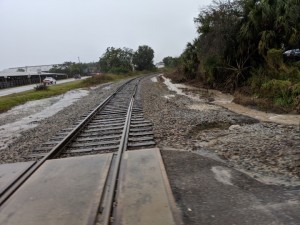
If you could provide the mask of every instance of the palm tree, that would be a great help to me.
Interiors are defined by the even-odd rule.
[[[251,47],[253,51],[258,51],[259,55],[266,57],[267,50],[273,48],[280,48],[284,45],[293,45],[291,46],[299,45],[300,35],[300,17],[299,13],[300,9],[300,0],[246,0],[244,4],[244,15],[240,31],[240,51],[245,53],[245,48]]]

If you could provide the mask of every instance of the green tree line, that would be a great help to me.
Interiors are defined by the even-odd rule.
[[[300,94],[300,62],[288,61],[284,61],[283,56],[284,51],[291,49],[300,48],[300,0],[229,0],[225,1],[215,1],[209,6],[200,10],[199,15],[194,19],[197,29],[198,37],[188,44],[179,58],[166,57],[164,60],[165,65],[176,67],[180,73],[184,75],[184,79],[198,79],[208,86],[233,92],[238,89],[244,86],[251,87],[251,94],[261,97],[265,97],[271,99],[278,105],[298,105],[297,98]]]
[[[72,76],[76,74],[87,75],[91,73],[101,72],[104,73],[117,73],[115,74],[128,73],[136,70],[138,71],[142,71],[146,70],[150,71],[156,69],[153,63],[154,55],[154,50],[150,47],[146,45],[142,45],[135,51],[129,48],[122,48],[108,47],[105,52],[100,58],[98,62],[84,63],[77,63],[68,61],[58,65],[54,65],[49,71],[55,73],[64,73],[68,75]]]
[[[131,72],[135,70],[141,71],[146,70],[153,70],[155,67],[153,63],[154,54],[154,50],[150,47],[146,45],[142,45],[144,46],[139,46],[137,50],[135,51],[131,49],[127,48],[122,48],[124,49],[118,48],[110,47],[106,49],[106,52],[102,56],[99,61],[99,65],[101,72],[108,73],[126,73]]]
[[[64,73],[70,76],[74,76],[76,74],[87,75],[94,71],[95,66],[95,63],[80,63],[70,62],[68,61],[58,65],[54,65],[49,71],[49,72],[56,73]]]

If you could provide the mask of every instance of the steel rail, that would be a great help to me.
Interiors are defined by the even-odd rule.
[[[66,135],[66,137],[55,146],[53,147],[51,151],[40,160],[36,162],[20,176],[9,184],[6,188],[0,195],[0,208],[4,203],[30,176],[46,161],[55,157],[61,153],[65,147],[85,126],[87,124],[91,121],[98,111],[108,104],[108,103],[121,89],[136,78],[134,78],[129,80],[119,87],[113,94],[108,97],[98,106],[82,121],[73,129]]]
[[[111,217],[113,209],[114,198],[115,198],[118,179],[120,168],[121,163],[124,151],[126,151],[127,147],[129,132],[133,107],[134,99],[137,89],[137,85],[139,84],[136,84],[134,92],[131,98],[131,99],[127,112],[127,114],[124,127],[123,129],[121,141],[119,147],[117,154],[116,163],[114,164],[112,177],[111,182],[111,186],[110,186],[107,198],[105,208],[106,206],[106,210],[104,210],[104,215],[103,225],[107,225],[111,224]]]

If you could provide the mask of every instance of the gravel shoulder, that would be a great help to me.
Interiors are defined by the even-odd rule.
[[[153,80],[147,78],[143,80],[138,92],[138,99],[143,106],[145,117],[153,122],[155,138],[158,146],[161,150],[167,173],[176,202],[182,213],[184,223],[193,225],[204,224],[220,225],[233,224],[261,224],[265,225],[274,224],[299,224],[300,199],[299,160],[299,131],[297,126],[278,124],[270,122],[262,122],[256,119],[235,113],[225,108],[211,103],[211,97],[200,99],[190,98],[168,90],[161,76]],[[50,117],[38,122],[38,126],[24,132],[5,149],[0,152],[0,163],[20,162],[27,161],[26,156],[63,129],[70,127],[120,86],[124,81],[102,86],[98,88],[89,90],[89,94]],[[16,115],[11,115],[4,119],[0,120],[0,126],[19,120],[28,114],[22,114]]]
[[[290,183],[299,181],[300,173],[300,163],[298,160],[300,157],[300,131],[298,125],[286,125],[269,122],[262,122],[257,119],[247,116],[235,113],[223,107],[211,103],[211,95],[208,100],[204,98],[197,101],[195,97],[189,98],[183,95],[177,95],[173,92],[168,90],[164,83],[164,78],[160,76],[157,80],[159,82],[154,82],[149,79],[144,81],[143,89],[143,103],[146,116],[153,121],[156,141],[161,149],[177,149],[202,154],[206,154],[214,155],[225,161],[231,165],[249,172],[257,173],[257,176],[261,175],[272,176],[275,178],[281,178],[285,181]]]
[[[26,156],[30,155],[33,150],[38,148],[43,143],[47,141],[56,134],[63,129],[70,127],[75,123],[81,119],[83,115],[93,109],[112,93],[122,84],[126,81],[125,80],[116,83],[100,85],[98,88],[89,88],[89,94],[81,98],[69,106],[63,109],[54,115],[40,121],[37,121],[38,126],[22,132],[20,136],[14,139],[13,142],[8,145],[8,147],[0,151],[0,163],[24,162],[29,160]],[[21,113],[17,114],[10,114],[0,120],[0,125],[6,125],[21,120],[30,113],[34,113],[40,110],[38,106],[25,113],[21,111],[22,106],[19,106]],[[53,101],[49,104],[54,104],[57,100],[53,97]]]
[[[190,98],[184,95],[178,95],[174,92],[169,90],[165,84],[162,76],[144,80],[141,92],[145,117],[153,122],[155,139],[161,151],[174,196],[177,204],[181,211],[185,224],[276,224],[299,224],[300,198],[299,166],[297,159],[299,151],[299,134],[297,126],[277,124],[270,122],[262,122],[253,118],[235,113],[223,107],[211,103],[213,99],[206,98],[200,99]]]

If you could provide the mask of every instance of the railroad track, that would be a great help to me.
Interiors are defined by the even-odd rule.
[[[135,99],[136,92],[141,78],[137,78],[127,82],[119,88],[116,92],[106,99],[96,108],[83,116],[82,120],[75,123],[73,127],[65,129],[60,132],[33,152],[28,158],[35,161],[28,169],[6,187],[2,192],[0,196],[0,209],[6,202],[22,185],[25,181],[29,180],[32,175],[38,171],[40,167],[51,159],[70,158],[80,156],[104,154],[110,153],[112,156],[111,161],[103,187],[100,205],[96,207],[98,211],[96,219],[92,224],[112,224],[115,212],[114,211],[118,190],[120,170],[123,157],[125,151],[140,149],[147,149],[155,147],[155,144],[153,135],[151,122],[144,118],[141,103]]]
[[[156,145],[153,139],[152,125],[150,121],[144,119],[143,113],[142,109],[134,98],[139,79],[135,79],[122,87],[95,109],[83,117],[83,120],[75,124],[73,128],[64,129],[49,141],[45,143],[38,149],[34,150],[32,154],[27,157],[30,159],[39,160],[45,157],[49,158],[68,157],[91,154],[98,154],[118,151],[122,137],[123,127],[130,124],[130,133],[128,137],[128,150],[139,148],[152,147]],[[129,123],[125,124],[128,113],[131,115]],[[130,111],[127,111],[132,101],[132,107]],[[53,154],[49,155],[52,150]]]

